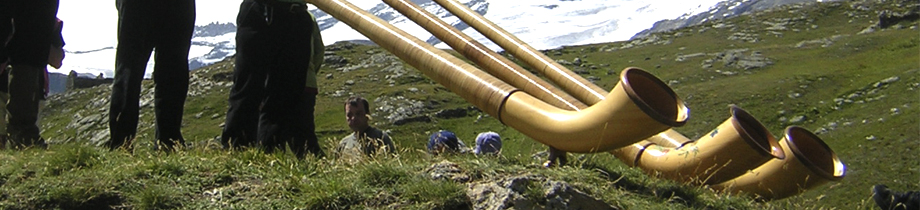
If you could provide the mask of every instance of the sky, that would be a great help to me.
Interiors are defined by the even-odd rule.
[[[118,18],[115,0],[60,0],[58,18],[64,21],[64,28],[62,32],[66,43],[64,49],[69,52],[99,50],[103,48],[116,46],[117,40],[117,22]],[[66,74],[75,69],[83,73],[105,73],[107,77],[112,77],[112,70],[114,66],[115,49],[107,49],[96,52],[81,54],[67,53],[61,69],[54,69],[49,67],[49,71]],[[234,22],[239,8],[239,0],[196,0],[196,25],[205,25],[212,22]],[[190,49],[190,57],[196,57],[206,53],[211,49]],[[152,60],[148,65],[147,75],[152,72]]]
[[[68,45],[64,48],[70,51],[81,51],[97,49],[101,46],[112,46],[116,43],[117,27],[117,22],[118,18],[114,0],[60,0],[58,15],[65,23],[65,27],[63,33]],[[205,25],[211,22],[223,22],[234,21],[239,9],[239,0],[196,0],[196,25]]]

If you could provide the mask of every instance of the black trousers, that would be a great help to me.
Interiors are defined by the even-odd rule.
[[[236,148],[255,145],[259,142],[266,152],[272,152],[287,143],[299,158],[304,156],[304,144],[307,133],[304,115],[306,73],[311,55],[310,42],[312,19],[308,12],[305,4],[278,3],[273,1],[263,1],[243,0],[237,19],[236,52],[235,66],[233,78],[234,82],[229,97],[229,109],[227,113],[225,126],[221,138],[221,142],[225,148]],[[312,101],[315,105],[315,94]],[[310,141],[316,141],[314,136]]]
[[[11,66],[9,87],[10,99],[7,108],[9,112],[9,121],[8,130],[15,147],[38,145],[44,145],[44,141],[40,136],[40,131],[37,125],[39,100],[43,98],[44,94],[40,83],[43,76],[54,31],[55,17],[57,13],[59,0],[33,0],[29,1],[7,0],[0,0],[0,21],[15,20],[12,26],[16,30],[7,47]]]
[[[111,139],[106,146],[113,149],[126,145],[129,146],[137,131],[141,85],[151,53],[155,50],[153,78],[155,84],[154,103],[156,122],[156,133],[157,145],[171,148],[178,143],[184,143],[181,129],[184,104],[187,96],[189,81],[188,54],[196,16],[194,0],[116,0],[119,15],[118,28],[118,44],[116,53],[115,74],[112,89],[109,123]]]
[[[0,0],[0,92],[7,93],[9,88],[8,83],[9,82],[8,71],[5,69],[8,67],[10,55],[7,46],[8,39],[12,34],[13,25],[12,24],[12,18],[7,10],[8,7],[4,1],[5,0]],[[6,103],[6,101],[0,101],[0,103]]]

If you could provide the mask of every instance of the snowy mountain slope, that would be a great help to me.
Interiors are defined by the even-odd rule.
[[[650,27],[657,21],[677,17],[694,15],[706,11],[722,0],[695,0],[689,1],[673,0],[550,0],[513,1],[509,0],[460,0],[465,4],[537,49],[548,49],[568,45],[576,45],[627,40],[637,33]],[[193,69],[219,61],[235,53],[235,29],[231,23],[235,22],[235,13],[225,0],[198,0],[199,22],[189,57],[189,66]],[[69,45],[64,47],[68,52],[64,68],[52,71],[64,73],[73,71],[95,75],[101,73],[106,77],[113,77],[115,41],[100,38],[100,34],[84,33],[64,33]],[[442,48],[448,47],[381,1],[356,0],[351,2],[358,6],[427,42]],[[359,40],[367,40],[364,36],[320,10],[311,8],[323,32],[324,42],[330,44],[338,41]],[[430,0],[412,0],[416,3],[494,50],[502,50],[474,30]],[[212,11],[202,5],[212,6],[217,4],[224,8],[219,11]],[[92,1],[87,4],[103,4],[99,7],[110,8],[109,2],[98,3]],[[115,24],[111,24],[110,28],[95,29],[99,31],[114,31]],[[82,40],[93,40],[93,44],[84,44]],[[152,69],[152,60],[148,68],[148,77]],[[211,21],[201,25],[202,19]]]
[[[740,15],[751,12],[764,10],[778,6],[797,3],[819,2],[822,0],[726,0],[713,6],[706,11],[694,14],[688,13],[677,18],[658,21],[650,28],[637,33],[633,38],[638,38],[646,36],[653,33],[667,31],[680,28],[692,26],[704,23],[711,20],[715,20]]]

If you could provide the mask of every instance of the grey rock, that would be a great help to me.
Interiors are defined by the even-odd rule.
[[[328,67],[336,68],[348,65],[350,62],[345,58],[341,56],[333,54],[331,55],[328,54],[324,56],[324,61],[323,65],[325,65]]]
[[[684,61],[688,59],[698,57],[704,56],[707,54],[703,53],[692,53],[694,54],[680,55],[676,57],[675,61],[680,62]]]
[[[438,180],[449,180],[454,181],[460,183],[465,183],[470,181],[471,177],[467,174],[460,168],[458,164],[446,160],[432,165],[425,171],[431,179]]]
[[[543,187],[545,196],[547,200],[546,207],[545,209],[584,209],[588,210],[619,209],[608,204],[581,191],[576,189],[567,183],[562,181],[551,181],[551,180],[544,183]]]
[[[502,178],[492,181],[486,181],[469,184],[467,195],[472,203],[474,209],[544,209],[548,210],[561,209],[619,209],[619,208],[606,203],[579,190],[565,182],[551,180],[541,175],[531,174],[524,174],[515,176]],[[534,191],[533,188],[540,188],[538,195],[533,195]]]
[[[401,125],[413,122],[430,122],[431,118],[424,113],[428,113],[428,109],[423,102],[406,98],[402,96],[397,96],[393,97],[389,96],[382,96],[374,99],[375,109],[376,111],[371,114],[380,116],[389,123],[396,125]]]
[[[789,123],[796,124],[804,122],[807,118],[807,117],[803,115],[798,115],[800,116],[796,116],[789,120]]]
[[[457,118],[464,117],[468,116],[468,110],[470,109],[462,108],[459,108],[455,109],[451,109],[441,110],[435,113],[435,117],[446,119]]]

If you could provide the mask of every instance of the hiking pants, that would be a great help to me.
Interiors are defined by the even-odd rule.
[[[165,146],[168,150],[175,144],[184,144],[184,139],[180,130],[182,123],[183,111],[189,84],[188,56],[193,32],[196,13],[194,0],[116,0],[118,11],[118,42],[116,54],[114,82],[112,88],[109,122],[111,140],[106,144],[111,150],[126,145],[130,147],[131,141],[137,132],[139,109],[139,99],[141,92],[141,84],[151,52],[155,51],[152,77],[155,84],[154,101],[157,146]]]
[[[9,97],[9,73],[7,70],[9,59],[9,52],[7,48],[7,44],[12,35],[12,31],[13,27],[10,12],[6,11],[9,7],[4,0],[0,0],[0,149],[5,148],[5,136],[7,136],[7,105]]]
[[[266,152],[271,152],[287,143],[299,157],[303,156],[305,136],[303,115],[297,113],[302,111],[306,74],[311,54],[310,44],[312,31],[312,19],[304,3],[282,3],[270,0],[243,0],[237,18],[236,51],[237,49],[233,79],[234,83],[229,94],[229,107],[223,132],[221,136],[221,142],[225,148],[247,146],[252,146],[259,142]]]
[[[7,46],[11,66],[9,88],[10,96],[7,108],[9,112],[9,118],[8,130],[14,146],[31,146],[37,144],[43,145],[44,141],[40,136],[40,131],[36,123],[38,118],[39,101],[44,97],[40,77],[43,77],[53,36],[55,20],[58,9],[59,0],[31,0],[27,1],[13,0],[0,0],[0,8],[5,11],[0,11],[0,21],[8,21],[11,17],[14,21],[12,27],[16,30]],[[0,24],[8,27],[11,24]],[[6,28],[1,31],[11,30]]]

